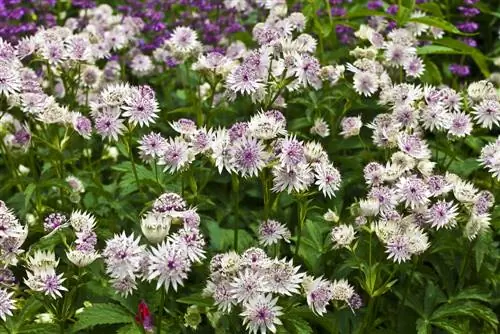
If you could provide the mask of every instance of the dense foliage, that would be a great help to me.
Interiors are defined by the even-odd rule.
[[[499,3],[474,0],[418,1],[269,0],[171,1],[148,0],[92,1],[34,1],[0,0],[0,333],[15,333],[339,333],[497,333],[500,304],[500,130],[500,50]]]

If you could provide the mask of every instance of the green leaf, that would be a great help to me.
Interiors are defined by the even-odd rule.
[[[99,325],[126,323],[132,323],[134,320],[133,316],[125,309],[118,304],[102,303],[100,304],[94,304],[90,307],[85,308],[78,316],[78,320],[71,329],[72,334],[79,331]]]
[[[466,332],[466,328],[460,323],[455,320],[451,321],[444,320],[440,321],[431,322],[432,324],[433,325],[442,329],[443,329],[449,333],[454,334],[462,334]]]
[[[133,324],[127,325],[122,327],[118,329],[117,334],[142,334],[143,332],[135,323]]]
[[[436,16],[442,18],[443,16],[443,14],[440,7],[437,3],[429,2],[425,3],[423,3],[418,5],[418,9],[419,8],[427,12],[433,16]]]
[[[485,77],[489,77],[490,73],[488,68],[487,59],[485,55],[479,50],[468,45],[460,41],[449,38],[442,38],[442,39],[434,41],[435,44],[446,46],[454,49],[459,50],[464,54],[470,55],[473,59]]]
[[[475,4],[474,7],[478,8],[483,13],[494,16],[498,18],[500,18],[500,12],[494,11],[489,8],[486,3],[481,2],[479,2]]]
[[[34,297],[31,297],[25,301],[20,308],[20,312],[16,314],[12,319],[12,321],[14,324],[13,329],[18,329],[22,328],[29,319],[39,312],[40,308],[44,305]]]
[[[464,177],[468,177],[471,173],[479,169],[480,167],[479,163],[476,158],[469,158],[462,161],[454,161],[449,167],[449,171],[453,172],[459,175]]]
[[[420,23],[439,28],[445,31],[461,35],[472,35],[470,34],[466,34],[461,32],[456,26],[449,22],[445,20],[438,17],[424,16],[423,17],[419,17],[411,18],[408,20],[411,22],[415,22]]]
[[[310,334],[314,333],[311,327],[307,321],[300,317],[286,317],[288,318],[283,318],[283,324],[285,328],[287,333],[294,334]]]
[[[469,288],[466,288],[462,290],[455,296],[449,299],[453,302],[461,300],[476,300],[485,302],[489,302],[489,294],[482,291],[478,288],[473,287]]]
[[[463,52],[449,47],[437,45],[424,45],[426,46],[418,47],[416,52],[420,55],[437,54],[463,54]]]
[[[200,294],[192,294],[192,295],[185,297],[180,298],[176,300],[177,302],[190,305],[204,306],[209,307],[213,306],[213,300],[214,299],[205,297]]]
[[[477,238],[476,240],[473,248],[476,268],[476,271],[479,272],[481,268],[485,256],[490,250],[491,245],[492,247],[492,240],[491,233],[481,233]]]
[[[430,323],[426,320],[422,319],[418,319],[416,323],[417,334],[427,334],[431,333]]]
[[[351,18],[367,17],[372,16],[387,16],[389,15],[381,11],[368,10],[368,9],[362,7],[358,7],[348,12],[346,16],[348,19]]]
[[[51,334],[55,333],[59,331],[59,327],[55,324],[47,324],[43,323],[45,324],[31,324],[23,325],[22,328],[16,333],[23,334]]]
[[[442,82],[442,78],[441,73],[438,68],[436,64],[429,59],[425,59],[424,62],[425,66],[425,70],[424,74],[422,78],[423,81],[426,82],[433,84],[438,85]]]
[[[24,209],[27,210],[28,208],[29,203],[34,192],[36,188],[36,184],[30,183],[26,188],[24,192],[25,196]]]
[[[431,320],[435,321],[451,317],[456,317],[460,318],[465,317],[472,317],[477,319],[486,321],[491,327],[496,328],[498,324],[498,320],[496,315],[493,310],[486,306],[480,303],[476,302],[468,301],[462,302],[457,302],[449,304],[445,304],[439,307],[432,315]]]

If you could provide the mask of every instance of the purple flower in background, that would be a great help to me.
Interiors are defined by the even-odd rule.
[[[477,48],[478,44],[476,40],[473,38],[467,37],[465,38],[461,38],[460,40],[464,43],[470,46],[475,48],[476,46]]]
[[[55,9],[56,0],[25,0],[21,1],[17,0],[5,1],[5,0],[0,2],[0,38],[12,42],[16,42],[23,36],[36,32],[39,27],[51,27],[56,24]]]
[[[450,72],[460,77],[464,77],[470,75],[470,69],[468,65],[452,64],[449,67]]]
[[[371,10],[377,10],[383,7],[383,2],[380,0],[370,0],[372,1],[368,1],[367,6],[368,9]]]
[[[476,8],[472,7],[463,6],[459,6],[458,9],[458,10],[462,16],[467,17],[472,17],[476,16],[480,14],[480,10]]]
[[[331,14],[332,16],[336,16],[341,17],[346,15],[347,11],[345,8],[341,7],[332,7],[331,10]]]
[[[96,5],[95,1],[91,0],[73,0],[71,3],[74,7],[82,9],[89,9],[95,7]]]
[[[390,5],[387,9],[386,12],[391,15],[396,15],[399,9],[398,5],[396,4],[392,4],[394,5]]]
[[[479,24],[475,22],[469,21],[465,22],[461,22],[456,25],[459,30],[466,33],[472,33],[478,30],[479,28]]]
[[[346,25],[338,24],[335,29],[337,36],[337,37],[342,44],[347,44],[351,43],[354,39],[354,29]]]

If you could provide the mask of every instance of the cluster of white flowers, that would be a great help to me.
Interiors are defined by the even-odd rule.
[[[331,198],[340,187],[341,179],[340,173],[330,161],[326,152],[318,142],[309,142],[305,143],[292,134],[288,134],[286,128],[286,120],[282,113],[276,110],[269,110],[255,115],[247,122],[238,122],[232,125],[229,129],[221,128],[214,130],[203,128],[198,128],[194,122],[188,119],[180,119],[171,123],[172,128],[181,135],[167,140],[159,134],[151,133],[144,136],[140,141],[141,156],[147,161],[157,160],[159,164],[164,165],[166,171],[173,173],[187,168],[195,159],[197,155],[201,153],[212,159],[220,173],[224,170],[246,177],[257,176],[265,168],[270,167],[273,178],[273,191],[278,192],[306,192],[314,183],[325,196]]]
[[[186,203],[180,196],[174,193],[164,193],[154,201],[152,210],[141,220],[141,228],[145,237],[152,243],[159,244],[155,246],[139,245],[140,237],[135,237],[133,233],[127,236],[124,232],[107,241],[103,253],[103,257],[113,286],[117,292],[125,296],[132,293],[137,287],[137,279],[152,281],[157,279],[157,289],[164,287],[167,292],[171,286],[175,291],[187,277],[193,263],[202,261],[205,257],[205,242],[199,230],[200,217],[193,208],[187,208]],[[175,232],[169,235],[171,224],[176,224],[180,220],[183,226]]]
[[[247,329],[251,333],[264,333],[268,330],[275,332],[276,326],[281,324],[282,307],[278,305],[278,299],[293,295],[302,294],[307,298],[307,302],[311,309],[320,315],[326,312],[326,306],[333,300],[343,301],[354,309],[361,307],[359,297],[345,280],[330,282],[320,278],[314,279],[299,272],[300,266],[294,266],[292,260],[269,258],[261,248],[249,248],[241,256],[233,251],[216,255],[211,259],[210,268],[210,278],[204,291],[205,294],[213,298],[219,310],[229,314],[235,305],[240,305],[243,310],[240,314]],[[355,304],[350,304],[355,300]]]
[[[369,163],[364,169],[364,177],[370,188],[367,197],[358,203],[359,215],[355,220],[358,227],[369,222],[374,231],[385,246],[389,257],[398,262],[408,261],[412,255],[422,254],[429,246],[428,236],[425,230],[442,228],[449,229],[457,227],[459,220],[467,220],[463,233],[471,240],[489,227],[491,218],[489,211],[494,203],[493,195],[488,191],[479,191],[472,184],[451,173],[441,175],[433,171],[435,164],[425,157],[417,158],[401,150],[392,155],[391,160],[385,166],[376,162]],[[422,150],[427,150],[427,146],[423,140],[412,140],[412,145],[419,145]],[[349,245],[353,238],[353,233],[346,233],[352,236],[349,242],[344,243],[337,240],[337,245]],[[344,239],[338,237],[334,239]]]
[[[56,274],[56,268],[59,262],[53,251],[36,250],[27,260],[26,268],[27,272],[27,277],[24,281],[25,283],[31,290],[42,293],[53,298],[63,297],[61,291],[68,291],[62,284],[65,280],[62,274]]]
[[[95,218],[89,213],[76,210],[71,215],[69,219],[69,223],[72,227],[76,235],[76,239],[73,245],[66,253],[68,260],[78,267],[86,267],[100,257],[99,253],[96,251],[97,237],[94,231],[96,223]]]

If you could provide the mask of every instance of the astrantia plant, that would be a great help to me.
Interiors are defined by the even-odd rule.
[[[108,4],[96,0],[35,4],[10,1],[0,6],[0,16],[9,18],[0,28],[0,331],[8,333],[40,332],[81,333],[407,333],[494,333],[498,331],[500,151],[500,74],[490,72],[499,62],[495,9],[479,1],[332,1],[119,1]]]

